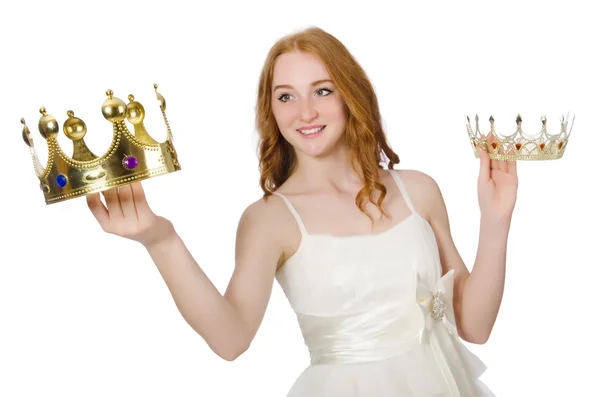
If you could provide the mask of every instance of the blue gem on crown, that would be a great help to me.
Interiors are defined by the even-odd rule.
[[[66,176],[62,174],[59,174],[56,178],[56,182],[58,186],[62,188],[66,186],[68,181]]]

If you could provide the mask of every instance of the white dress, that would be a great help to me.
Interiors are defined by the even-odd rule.
[[[458,339],[452,308],[453,270],[442,276],[438,249],[434,233],[428,222],[416,212],[397,171],[390,171],[411,212],[406,219],[381,234],[354,236],[337,236],[308,233],[299,215],[287,198],[278,192],[298,222],[302,237],[298,250],[277,272],[276,278],[296,314],[306,344],[312,361],[292,386],[287,397],[450,397],[493,396],[492,392],[478,379],[487,367]]]

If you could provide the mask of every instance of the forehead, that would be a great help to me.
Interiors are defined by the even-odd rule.
[[[329,79],[330,77],[324,65],[319,58],[311,54],[295,51],[296,52],[287,53],[280,55],[275,62],[273,74],[273,86],[284,84],[289,84],[295,86],[309,85],[314,81],[324,79]]]

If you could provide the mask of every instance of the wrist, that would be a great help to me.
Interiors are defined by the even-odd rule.
[[[511,222],[510,218],[506,219],[501,219],[489,217],[482,216],[480,220],[480,237],[493,237],[495,240],[506,239],[508,236],[509,231]]]
[[[483,211],[482,209],[480,217],[480,226],[485,227],[506,227],[506,228],[510,227],[511,222],[512,218],[512,212],[507,214],[503,214],[499,215],[492,211]]]
[[[141,242],[145,249],[151,253],[156,252],[160,252],[169,251],[173,245],[177,240],[179,236],[178,236],[172,223],[166,219],[161,218],[155,227],[158,231],[153,238],[147,241]]]

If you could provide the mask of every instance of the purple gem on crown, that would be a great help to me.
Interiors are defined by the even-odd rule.
[[[135,169],[136,168],[138,164],[138,160],[133,156],[129,155],[130,156],[126,156],[123,161],[123,166],[128,169],[131,170]]]

